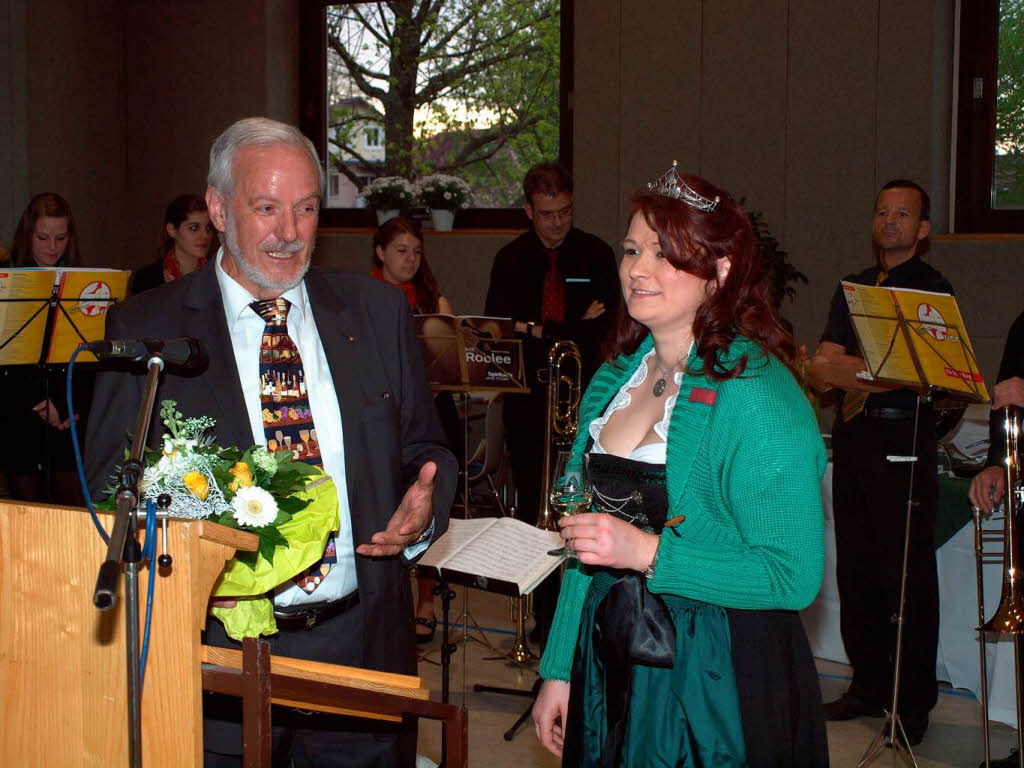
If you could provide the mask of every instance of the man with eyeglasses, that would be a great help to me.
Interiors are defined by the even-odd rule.
[[[548,353],[554,341],[572,340],[579,346],[582,358],[584,387],[600,363],[600,345],[615,318],[620,294],[615,256],[610,246],[600,239],[573,226],[573,193],[571,176],[565,168],[553,162],[533,166],[523,179],[524,208],[532,229],[499,250],[492,268],[485,309],[487,316],[512,318],[524,342],[524,358],[531,391],[526,395],[508,395],[504,402],[505,431],[518,497],[516,517],[535,525],[540,509],[547,406],[546,402]],[[545,626],[553,612],[557,589],[540,588],[534,596],[538,627],[530,637],[535,641],[546,633]]]

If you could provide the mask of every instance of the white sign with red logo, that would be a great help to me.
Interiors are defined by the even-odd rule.
[[[79,296],[79,309],[84,315],[92,317],[104,314],[108,306],[111,295],[110,287],[104,281],[94,281],[87,284]]]
[[[922,303],[918,305],[918,319],[926,324],[923,329],[934,338],[939,341],[945,340],[948,334],[944,318],[936,307],[928,303]]]

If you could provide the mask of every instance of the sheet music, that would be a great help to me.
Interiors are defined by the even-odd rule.
[[[481,577],[514,583],[519,587],[520,594],[526,594],[545,576],[557,567],[563,557],[547,555],[547,551],[561,546],[561,538],[557,532],[543,530],[511,518],[499,518],[487,520],[451,520],[449,530],[425,555],[421,563]]]
[[[447,567],[447,562],[461,549],[497,522],[498,518],[483,518],[467,520],[450,519],[448,529],[442,537],[432,544],[417,564],[436,568]]]

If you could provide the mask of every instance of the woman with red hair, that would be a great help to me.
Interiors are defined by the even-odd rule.
[[[679,176],[674,168],[633,198],[619,273],[624,300],[608,359],[590,383],[580,408],[580,426],[566,472],[591,488],[592,511],[560,520],[561,536],[577,555],[566,570],[554,624],[539,669],[544,682],[532,714],[543,744],[572,766],[820,766],[829,763],[817,673],[798,613],[814,599],[821,584],[824,556],[820,483],[826,459],[817,424],[791,369],[794,341],[770,303],[768,283],[747,216],[729,195],[698,176]]]

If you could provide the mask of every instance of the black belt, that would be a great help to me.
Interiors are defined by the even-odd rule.
[[[911,409],[897,408],[871,408],[864,411],[869,419],[884,421],[901,421],[913,419],[915,415],[915,410]]]
[[[330,602],[301,605],[293,608],[274,608],[274,616],[278,629],[285,630],[308,630],[355,607],[359,602],[359,593],[356,591],[338,600]]]

